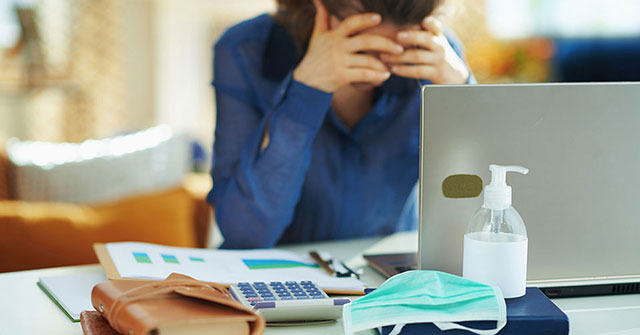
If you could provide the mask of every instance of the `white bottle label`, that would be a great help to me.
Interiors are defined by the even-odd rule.
[[[500,287],[505,298],[513,298],[523,296],[526,292],[527,257],[528,239],[520,235],[501,233],[476,232],[465,235],[464,240],[463,277],[481,283]]]

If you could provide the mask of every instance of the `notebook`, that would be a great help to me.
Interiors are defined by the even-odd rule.
[[[94,273],[87,273],[58,276],[41,277],[37,284],[50,299],[74,322],[79,322],[81,312],[85,310],[89,310],[93,309],[91,302],[91,291],[96,284],[107,281],[106,275],[102,271]]]
[[[81,317],[81,325],[86,335],[101,335],[110,334],[109,329],[116,330],[119,334],[162,335],[241,334],[254,335],[263,334],[266,321],[253,310],[234,300],[226,289],[221,285],[194,280],[187,276],[173,274],[164,280],[154,281],[111,280],[96,285],[91,294],[91,301],[96,312],[85,311]],[[97,312],[103,319],[96,317]],[[108,325],[103,320],[109,320]]]

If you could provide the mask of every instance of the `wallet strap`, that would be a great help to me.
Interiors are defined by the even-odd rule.
[[[113,329],[126,334],[123,330],[117,328],[116,325],[117,316],[124,308],[133,303],[139,301],[174,292],[178,289],[184,289],[189,290],[193,288],[203,289],[215,295],[220,294],[226,295],[224,287],[212,284],[208,284],[192,279],[185,279],[169,280],[154,282],[140,286],[124,292],[115,299],[110,309],[104,311],[105,317]]]

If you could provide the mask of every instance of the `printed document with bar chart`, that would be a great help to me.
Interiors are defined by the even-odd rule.
[[[107,251],[121,278],[154,279],[164,279],[174,272],[190,276],[199,280],[228,284],[243,282],[301,281],[308,280],[316,282],[318,286],[328,291],[353,291],[362,292],[364,288],[363,282],[351,277],[343,278],[332,277],[328,274],[307,255],[303,256],[292,252],[274,249],[232,250],[202,249],[171,247],[147,243],[127,242],[105,244]]]

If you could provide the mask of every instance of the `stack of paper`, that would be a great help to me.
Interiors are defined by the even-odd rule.
[[[125,278],[154,279],[164,279],[174,272],[184,274],[200,280],[228,284],[243,282],[300,281],[307,280],[316,282],[318,286],[328,291],[357,292],[364,292],[364,283],[352,277],[343,278],[333,277],[326,272],[307,255],[302,256],[292,252],[274,249],[240,250],[222,250],[169,247],[145,243],[123,242],[106,244],[106,250],[120,277]]]

